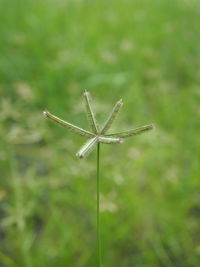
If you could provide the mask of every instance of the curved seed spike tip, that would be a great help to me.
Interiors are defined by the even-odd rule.
[[[98,132],[98,126],[96,122],[94,114],[91,107],[90,100],[90,93],[85,90],[84,94],[86,106],[88,120],[90,127],[93,132],[97,134]]]
[[[113,122],[117,116],[121,107],[122,107],[123,103],[122,99],[120,99],[116,104],[114,107],[107,120],[101,131],[101,134],[104,134],[111,126]]]
[[[77,157],[82,158],[86,157],[95,147],[98,142],[98,137],[94,137],[94,138],[88,140],[84,145],[78,152],[76,155]]]
[[[43,110],[43,115],[46,116],[48,116],[49,113],[46,109],[44,112]]]
[[[74,125],[63,120],[52,114],[48,111],[44,111],[43,114],[45,116],[49,119],[55,122],[68,129],[72,132],[73,132],[82,136],[88,137],[90,138],[95,136],[95,135],[85,130]]]
[[[142,134],[142,133],[153,129],[156,127],[153,125],[146,125],[148,126],[143,126],[135,129],[129,130],[122,132],[115,133],[106,135],[106,136],[111,137],[125,138],[136,135]]]

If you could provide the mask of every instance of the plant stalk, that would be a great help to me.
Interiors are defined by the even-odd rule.
[[[103,267],[102,263],[101,248],[101,233],[100,212],[100,144],[98,141],[97,148],[97,243],[98,261],[98,265],[99,267]]]

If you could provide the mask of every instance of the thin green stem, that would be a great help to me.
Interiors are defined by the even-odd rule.
[[[97,146],[97,242],[98,260],[98,265],[99,267],[103,267],[102,263],[101,250],[101,239],[100,216],[100,143],[98,143]]]

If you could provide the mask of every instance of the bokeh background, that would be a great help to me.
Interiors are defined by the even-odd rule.
[[[42,111],[46,109],[66,120],[82,127],[88,129],[82,95],[84,89],[88,89],[93,96],[94,107],[99,123],[103,122],[117,100],[123,98],[125,104],[112,130],[123,130],[151,123],[156,123],[156,129],[146,134],[128,139],[123,145],[101,146],[101,203],[103,263],[105,267],[171,266],[186,267],[200,266],[200,177],[198,152],[200,143],[199,132],[200,33],[200,10],[199,1],[187,0],[109,0],[43,0],[0,0],[0,134],[0,267],[64,267],[68,266],[87,267],[96,266],[96,156],[95,152],[85,160],[76,159],[75,154],[85,140],[42,118]]]

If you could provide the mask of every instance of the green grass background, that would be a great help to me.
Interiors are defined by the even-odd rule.
[[[119,117],[112,130],[123,130],[151,123],[156,123],[156,130],[140,136],[127,139],[123,145],[101,146],[101,161],[102,247],[104,267],[154,267],[159,266],[196,267],[200,266],[200,211],[199,128],[200,36],[200,10],[199,1],[187,0],[109,0],[43,0],[0,0],[0,148],[0,267],[96,267],[96,179],[95,152],[85,160],[76,159],[75,154],[85,140],[44,119],[41,112],[46,109],[71,122],[88,129],[82,95],[85,88],[93,94],[94,105],[99,123],[103,122],[116,100],[123,98],[125,104]]]

